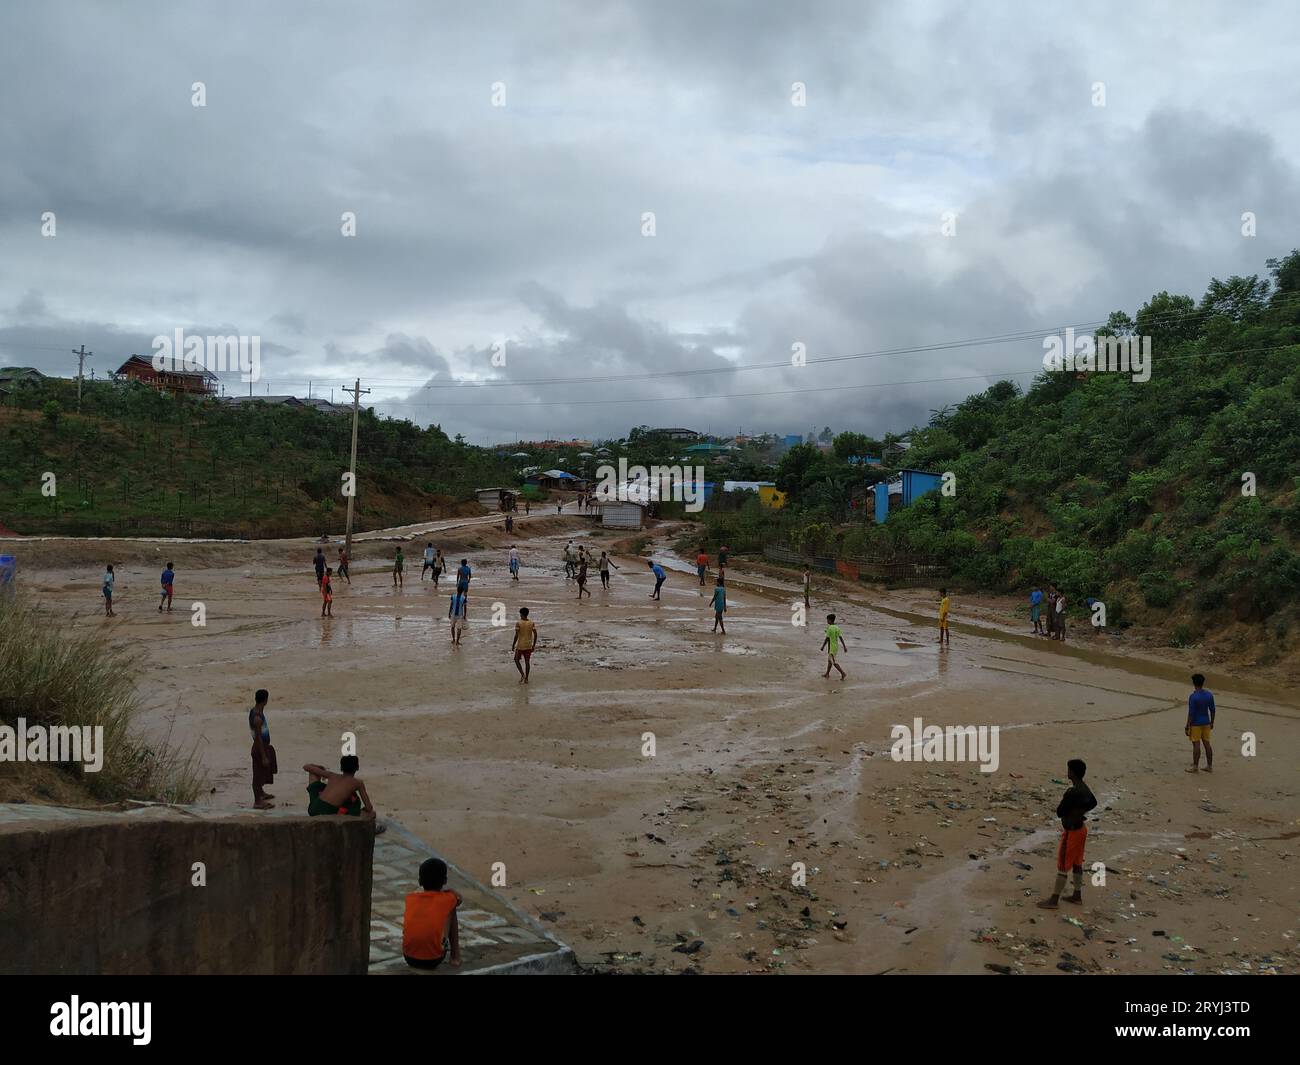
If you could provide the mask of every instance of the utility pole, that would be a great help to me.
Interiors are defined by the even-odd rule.
[[[369,394],[370,389],[362,390],[358,377],[352,390],[343,389],[351,392],[354,398],[352,428],[350,465],[352,493],[347,496],[347,509],[345,539],[345,551],[350,565],[352,557],[352,535],[356,486],[356,467],[359,409],[359,398],[361,394]]]
[[[77,396],[77,409],[79,414],[81,410],[82,390],[83,371],[85,359],[92,356],[93,352],[85,351],[84,343],[80,345],[80,349],[73,349],[72,353],[78,356],[79,360],[79,364],[77,381],[78,385]]]

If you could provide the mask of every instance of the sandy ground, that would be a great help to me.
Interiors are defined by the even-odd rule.
[[[336,586],[335,618],[321,620],[308,539],[248,545],[17,543],[21,580],[50,610],[137,646],[148,658],[140,679],[152,726],[199,745],[218,807],[250,804],[246,714],[254,688],[270,689],[269,720],[282,771],[273,789],[281,803],[305,804],[303,762],[336,760],[342,733],[357,734],[363,775],[378,806],[485,881],[504,862],[510,898],[549,924],[589,966],[621,971],[790,972],[1297,972],[1300,706],[1293,691],[1256,678],[1209,675],[1219,708],[1214,775],[1185,773],[1186,660],[1110,653],[1104,639],[1060,646],[964,613],[956,597],[951,651],[937,650],[929,594],[829,586],[817,592],[807,627],[792,624],[793,585],[767,570],[730,573],[728,635],[713,635],[706,591],[679,561],[656,604],[645,560],[618,554],[611,588],[580,602],[559,561],[564,540],[579,533],[598,552],[619,542],[580,518],[550,514],[517,526],[523,579],[508,580],[506,535],[489,522],[407,539],[406,587],[394,590],[388,567],[394,543],[377,533],[356,547],[352,586]],[[1084,757],[1100,805],[1091,817],[1087,862],[1105,862],[1104,887],[1085,882],[1083,907],[1035,908],[1053,884],[1058,804],[1069,757]],[[984,774],[976,763],[891,760],[891,726],[923,723],[999,726],[999,769]],[[430,537],[452,559],[468,553],[475,574],[464,646],[449,647],[446,584],[437,595],[420,576],[419,550]],[[529,605],[542,637],[530,686],[520,685],[508,651],[518,605]],[[822,678],[821,634],[826,611],[836,611],[848,642],[847,681]],[[104,620],[97,587],[106,551],[119,560],[117,619]],[[178,565],[174,614],[156,613],[157,574],[169,557]],[[207,627],[191,626],[190,603],[206,604]],[[1243,733],[1255,734],[1257,754],[1243,756]],[[806,870],[806,886],[791,884],[797,862]]]

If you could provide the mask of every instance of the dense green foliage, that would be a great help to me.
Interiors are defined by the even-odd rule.
[[[885,471],[851,461],[891,443],[842,433],[829,453],[803,444],[784,455],[775,480],[791,497],[784,513],[752,506],[740,514],[709,516],[707,540],[745,551],[779,539],[794,546],[847,555],[921,554],[947,565],[960,585],[1003,591],[1054,581],[1078,604],[1084,596],[1105,597],[1113,621],[1129,608],[1206,614],[1225,610],[1241,621],[1268,622],[1280,640],[1300,592],[1300,255],[1295,251],[1284,260],[1269,260],[1273,282],[1256,277],[1213,280],[1201,301],[1160,292],[1131,318],[1118,311],[1102,333],[1146,335],[1152,340],[1152,376],[1146,383],[1116,372],[1043,372],[1025,392],[1007,380],[940,412],[909,434],[912,447],[894,464],[956,475],[956,495],[929,494],[877,526],[854,499]],[[1256,495],[1242,493],[1245,474],[1253,474]]]

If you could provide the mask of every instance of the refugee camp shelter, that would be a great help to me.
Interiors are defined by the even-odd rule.
[[[615,500],[598,504],[602,526],[608,528],[638,530],[643,526],[646,504],[631,500]]]
[[[939,488],[942,482],[942,475],[938,473],[903,468],[896,477],[887,482],[879,482],[870,489],[875,495],[874,505],[875,521],[883,524],[887,519],[889,511],[897,507],[910,505],[915,499]]]
[[[586,484],[585,479],[576,476],[567,472],[552,469],[528,477],[526,483],[549,489],[567,489],[578,490],[584,488]]]

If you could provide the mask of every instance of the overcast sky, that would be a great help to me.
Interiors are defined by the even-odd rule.
[[[377,408],[484,443],[519,438],[620,436],[637,423],[714,431],[902,430],[1008,372],[1041,365],[1042,339],[816,365],[818,359],[1095,322],[1167,288],[1200,297],[1211,275],[1264,272],[1264,260],[1300,245],[1300,106],[1295,3],[974,4],[648,0],[641,2],[77,3],[49,0],[0,8],[0,363],[71,375],[82,342],[100,376],[163,333],[243,334],[262,338],[261,393],[333,395],[359,375]],[[810,366],[733,370],[790,361],[793,344],[805,344]],[[1245,211],[1257,216],[1257,236],[1241,235]],[[346,211],[356,213],[356,236],[340,233]],[[42,236],[44,213],[55,213],[56,236]],[[794,82],[806,85],[806,107],[792,103]],[[207,106],[193,107],[194,82],[203,82]]]

